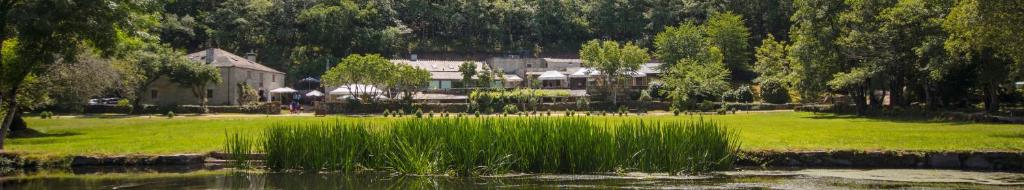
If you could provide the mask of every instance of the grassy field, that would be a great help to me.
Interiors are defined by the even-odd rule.
[[[736,115],[706,116],[702,118],[717,121],[739,132],[743,150],[888,150],[965,151],[997,150],[1002,151],[1024,151],[1024,125],[959,123],[934,121],[877,119],[796,112],[774,112],[770,113],[741,113]],[[40,132],[37,136],[11,139],[7,143],[7,151],[23,152],[41,155],[102,155],[203,153],[222,150],[226,133],[254,134],[275,123],[332,122],[338,119],[371,119],[377,121],[390,118],[331,117],[318,118],[311,117],[179,117],[172,119],[155,117],[119,118],[92,118],[72,119],[66,118],[44,120],[33,118],[27,120],[31,128]],[[611,121],[626,119],[642,119],[646,121],[660,121],[678,119],[698,119],[698,116],[646,116],[610,117],[596,117]]]

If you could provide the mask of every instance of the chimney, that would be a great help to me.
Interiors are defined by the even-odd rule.
[[[416,54],[411,54],[410,57],[410,61],[417,61],[418,57],[418,55]]]
[[[210,48],[206,50],[205,62],[208,64],[210,64],[214,62],[215,53],[215,49],[214,48]]]
[[[254,52],[250,52],[246,54],[246,59],[252,62],[256,62],[257,55],[258,54]]]

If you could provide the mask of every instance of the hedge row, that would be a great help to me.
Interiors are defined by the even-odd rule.
[[[387,110],[404,110],[408,113],[417,109],[422,109],[423,112],[433,112],[437,113],[446,112],[450,113],[467,112],[469,105],[465,103],[419,103],[408,106],[398,103],[364,103],[340,102],[327,102],[321,103],[326,114],[366,114],[381,113]],[[519,110],[556,111],[577,110],[575,111],[606,110],[604,111],[617,110],[619,109],[609,102],[591,102],[585,109],[580,109],[576,103],[572,102],[560,102],[558,103],[543,103],[537,104],[536,110],[528,105],[526,109],[522,108],[522,104],[511,104],[518,106]],[[728,109],[732,109],[749,111],[770,110],[791,110],[797,107],[799,104],[777,104],[755,103],[719,103],[710,104],[712,110],[703,110],[706,111],[711,111],[719,109],[723,105],[727,105]],[[645,108],[644,110],[652,111],[659,110],[668,112],[671,106],[668,102],[650,102],[646,103],[632,102],[620,102],[619,104],[632,111],[636,111]],[[496,107],[481,112],[485,113],[489,111],[496,113],[503,111]]]
[[[117,113],[128,113],[133,112],[136,114],[165,114],[172,111],[177,114],[189,114],[202,113],[202,107],[197,105],[167,106],[144,106],[141,110],[137,110],[127,107],[100,105],[92,105],[85,107],[83,113],[88,114]],[[273,102],[275,103],[267,103],[256,106],[206,106],[210,113],[229,113],[252,114],[280,114],[281,107],[280,103]]]

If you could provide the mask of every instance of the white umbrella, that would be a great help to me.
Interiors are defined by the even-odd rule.
[[[355,85],[342,86],[328,93],[335,95],[354,95],[358,93],[361,94],[378,94],[383,92],[383,91],[371,85],[353,84]]]
[[[293,93],[298,92],[292,88],[284,87],[282,88],[275,89],[270,91],[270,93],[278,93],[276,94],[285,93]]]
[[[321,92],[316,90],[315,90],[305,94],[307,96],[318,97],[326,95]]]

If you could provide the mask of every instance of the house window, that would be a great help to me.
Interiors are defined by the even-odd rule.
[[[158,91],[156,90],[151,90],[151,99],[157,99],[158,97]]]
[[[206,98],[213,98],[213,93],[215,92],[211,89],[208,89],[206,92]]]

